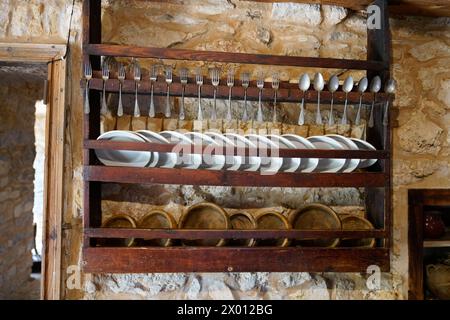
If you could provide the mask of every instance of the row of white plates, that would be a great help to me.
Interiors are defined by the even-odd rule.
[[[329,173],[344,172],[348,173],[360,168],[365,168],[374,164],[378,160],[374,159],[296,158],[263,157],[248,155],[237,155],[233,153],[223,155],[217,154],[180,154],[179,150],[167,153],[143,151],[136,151],[101,149],[96,149],[96,154],[99,160],[107,166],[150,167],[197,169],[241,171],[259,171],[265,173],[290,172],[324,172]],[[320,149],[343,150],[376,150],[371,144],[363,140],[336,135],[314,136],[306,138],[293,134],[275,135],[258,135],[254,134],[242,135],[231,133],[220,134],[213,132],[200,133],[196,132],[181,133],[174,131],[164,131],[158,133],[146,130],[133,132],[129,131],[110,131],[101,135],[98,140],[141,142],[168,143],[182,145],[206,145],[211,147],[220,146],[232,149],[236,147],[247,148],[270,148],[272,156],[277,149]]]

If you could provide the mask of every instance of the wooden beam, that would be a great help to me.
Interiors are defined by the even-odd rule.
[[[61,58],[65,55],[66,49],[66,45],[52,44],[39,44],[17,43],[0,43],[0,61],[11,62],[21,62],[46,63],[53,60],[57,60]]]
[[[63,203],[64,193],[63,189],[64,157],[65,107],[65,94],[66,64],[66,60],[59,60],[49,64],[48,68],[49,90],[49,103],[47,108],[46,143],[46,147],[44,189],[44,242],[41,291],[41,298],[47,300],[58,300],[61,296],[61,277],[62,223]]]
[[[98,248],[83,248],[83,272],[108,273],[136,273],[159,272],[305,272],[367,272],[367,267],[371,265],[378,265],[383,272],[388,272],[390,268],[389,263],[389,250],[382,248],[292,248],[275,248],[257,247],[253,248],[239,247],[183,247],[161,248]]]

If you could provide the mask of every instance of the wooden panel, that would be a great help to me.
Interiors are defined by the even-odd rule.
[[[58,300],[61,295],[61,266],[63,197],[64,197],[63,183],[64,163],[64,143],[65,121],[65,94],[66,64],[66,60],[60,60],[49,64],[48,70],[49,74],[49,104],[47,109],[46,138],[45,136],[46,146],[44,189],[44,235],[43,262],[42,273],[43,279],[41,283],[41,299]]]
[[[391,13],[401,15],[429,16],[440,17],[450,17],[450,2],[447,0],[390,0],[389,3],[389,9]]]
[[[193,146],[189,145],[165,144],[155,143],[126,142],[103,140],[89,140],[84,142],[84,147],[91,149],[127,150],[140,151],[171,152],[176,148],[190,154],[202,154],[205,150],[210,154],[221,154],[219,155],[231,154],[243,156],[247,155],[258,156],[256,155],[267,156],[271,156],[273,150],[273,155],[277,157],[283,157],[291,158],[295,157],[304,158],[333,158],[356,159],[384,159],[388,157],[388,152],[384,151],[347,150],[292,149],[264,149],[259,155],[258,149],[250,148],[227,148],[218,147],[211,150],[211,147],[198,145]]]
[[[65,55],[66,49],[66,45],[52,44],[38,44],[16,43],[0,43],[0,61],[13,62],[42,63],[46,63],[50,61],[59,59]]]
[[[282,56],[262,54],[235,53],[212,51],[202,51],[183,49],[144,47],[100,44],[92,44],[87,46],[86,51],[88,54],[100,56],[129,57],[183,60],[236,63],[249,64],[290,66],[303,67],[333,68],[340,69],[369,70],[383,70],[387,66],[383,63],[372,61],[323,58],[287,56]]]
[[[322,238],[327,239],[339,237],[343,237],[353,239],[366,238],[370,237],[383,238],[386,233],[382,230],[291,230],[223,230],[200,230],[178,229],[162,229],[158,230],[142,229],[108,228],[99,228],[95,229],[89,229],[85,230],[85,234],[90,237],[101,238],[132,238],[155,239],[214,239],[218,238],[229,239],[249,239],[254,238],[263,239],[280,238],[301,239]]]
[[[181,247],[164,249],[158,248],[87,248],[83,250],[84,272],[107,273],[136,273],[159,272],[289,272],[367,272],[367,267],[371,265],[378,265],[384,273],[389,271],[389,251],[385,249],[376,249],[338,248],[330,249],[304,248],[233,248],[225,247],[221,248],[209,247]]]
[[[96,166],[88,166],[84,168],[84,180],[89,181],[152,184],[206,185],[225,186],[254,186],[277,187],[374,187],[384,186],[386,176],[382,173],[355,172],[357,173],[278,173],[275,175],[264,175],[258,172],[218,171],[181,169],[149,168],[116,167]]]
[[[286,88],[282,88],[278,90],[277,102],[285,102],[299,103],[304,95],[299,89],[297,84],[291,84]],[[205,80],[205,84],[201,88],[201,98],[213,98],[214,94],[214,87]],[[198,97],[198,87],[193,80],[186,85],[185,97]],[[274,97],[274,91],[269,83],[266,83],[262,93],[262,101],[273,101]],[[236,83],[232,90],[232,100],[244,100],[244,89]],[[228,99],[229,95],[229,89],[222,80],[222,85],[218,86],[217,91],[217,99]],[[107,92],[119,93],[119,81],[115,79],[111,79],[106,82],[106,88]],[[154,84],[154,95],[166,95],[167,91],[167,84],[161,81]],[[250,101],[257,101],[259,97],[259,89],[254,85],[248,88],[247,93],[247,99]],[[150,81],[140,81],[138,92],[140,94],[150,95],[151,87]],[[175,78],[175,82],[170,87],[170,95],[180,97],[182,94],[182,86]],[[123,88],[123,93],[135,94],[135,82],[132,80],[125,80]],[[101,91],[103,88],[103,79],[95,78],[90,81],[90,89]],[[310,90],[305,93],[305,101],[309,103],[317,103],[317,91]],[[339,91],[333,94],[335,104],[344,103],[345,99],[345,92]],[[349,92],[348,97],[348,103],[359,103],[360,95],[358,92]],[[374,98],[373,94],[367,92],[362,95],[362,102],[366,104],[371,104]],[[327,91],[321,91],[321,103],[329,103],[331,100],[331,93]],[[376,98],[377,103],[375,108],[379,109],[379,101],[386,101],[387,97],[384,93],[379,93]],[[85,81],[81,81],[81,87],[85,88]]]
[[[419,199],[422,199],[422,202],[424,206],[450,206],[450,189],[429,189],[425,190],[417,190],[417,193],[420,194]]]
[[[408,299],[413,300],[423,300],[424,296],[423,285],[423,250],[422,246],[423,236],[423,199],[420,191],[413,190],[409,190],[408,195],[409,212],[408,217],[408,245],[409,271],[409,282]]]

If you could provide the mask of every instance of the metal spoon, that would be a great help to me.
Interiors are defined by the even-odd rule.
[[[323,77],[321,73],[317,73],[315,74],[314,83],[314,88],[318,93],[318,98],[316,114],[316,124],[320,125],[321,123],[322,125],[322,119],[320,111],[320,94],[324,87],[324,81]]]
[[[330,79],[328,85],[328,89],[331,93],[331,101],[329,117],[328,124],[330,126],[334,125],[333,105],[334,101],[334,92],[337,91],[337,90],[339,86],[339,78],[335,75],[333,75]]]
[[[375,76],[372,80],[370,84],[370,90],[374,95],[369,118],[368,126],[371,128],[374,126],[374,114],[373,116],[374,107],[376,99],[376,95],[379,91],[381,88],[381,79],[379,76]]]
[[[389,110],[388,112],[390,96],[395,92],[396,88],[396,81],[393,79],[389,79],[386,84],[385,87],[384,91],[388,96],[385,107],[383,119],[383,126],[387,126],[388,124],[388,116]]]
[[[346,78],[343,85],[343,90],[345,93],[345,102],[343,116],[341,120],[341,124],[343,125],[347,125],[347,113],[348,97],[348,93],[352,91],[354,84],[353,78],[350,76]]]
[[[361,119],[361,113],[362,101],[363,93],[367,90],[368,86],[368,81],[367,77],[365,77],[361,79],[358,84],[358,91],[360,94],[359,105],[357,114],[355,120],[355,125],[360,125]]]
[[[300,77],[299,82],[299,89],[303,92],[299,117],[298,121],[298,125],[304,125],[305,121],[305,113],[304,104],[305,92],[309,89],[310,85],[310,78],[308,74],[304,74]]]

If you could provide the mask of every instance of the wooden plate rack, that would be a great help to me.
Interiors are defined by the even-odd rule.
[[[368,31],[367,60],[332,59],[188,50],[165,48],[152,48],[101,44],[101,0],[83,0],[83,63],[90,62],[95,71],[90,86],[91,113],[84,115],[84,224],[83,263],[85,272],[112,273],[177,272],[260,272],[366,272],[368,265],[378,265],[382,271],[390,270],[391,224],[391,125],[382,127],[382,107],[375,107],[375,127],[368,129],[368,141],[381,151],[319,150],[280,150],[280,157],[350,158],[379,159],[367,172],[341,173],[281,173],[267,176],[249,172],[213,171],[202,170],[200,175],[197,170],[151,168],[109,167],[101,166],[94,153],[95,149],[170,151],[173,146],[150,143],[112,142],[95,140],[100,134],[100,105],[99,92],[102,88],[100,69],[100,56],[107,56],[185,60],[288,66],[367,70],[368,79],[378,74],[384,83],[389,77],[390,57],[390,33],[386,0],[373,1],[382,9],[382,29]],[[104,183],[157,184],[282,187],[365,187],[367,215],[377,229],[369,231],[315,230],[164,230],[124,229],[101,228],[101,188]],[[281,238],[304,239],[313,237],[330,238],[377,238],[376,248],[369,248],[231,247],[173,247],[167,248],[145,247],[116,248],[96,246],[96,238],[169,238],[173,239],[240,238]],[[301,94],[293,84],[281,83],[277,100],[281,102],[299,102]],[[166,83],[161,79],[154,86],[156,96],[165,94]],[[218,98],[228,98],[228,90],[225,79],[218,88]],[[118,92],[118,82],[113,75],[106,88],[108,92]],[[149,94],[150,79],[142,79],[139,94]],[[250,100],[258,100],[258,89],[251,84],[247,94]],[[171,90],[171,96],[181,96],[181,87],[175,78]],[[233,90],[233,99],[238,100],[244,97],[238,81]],[[213,87],[206,83],[202,88],[202,97],[212,97]],[[195,84],[187,84],[185,96],[196,96],[197,88]],[[272,100],[273,90],[267,84],[262,100]],[[135,82],[126,80],[123,88],[125,92],[133,92]],[[317,93],[311,90],[306,93],[306,101],[316,101]],[[359,103],[359,93],[351,92],[348,96],[350,102]],[[323,102],[330,101],[331,93],[325,91],[320,95]],[[377,101],[382,102],[393,98],[381,93],[377,95]],[[335,93],[335,102],[343,103],[344,93]],[[363,95],[363,102],[371,103],[373,94],[367,93]],[[353,1],[340,0],[337,4],[350,7]]]

